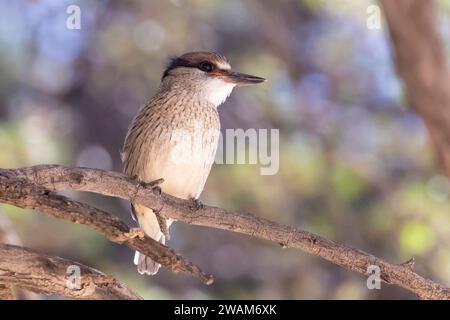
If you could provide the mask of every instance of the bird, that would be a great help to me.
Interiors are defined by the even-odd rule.
[[[236,86],[252,85],[264,82],[264,78],[233,71],[227,57],[214,52],[198,51],[183,54],[170,60],[163,73],[160,84],[153,97],[139,111],[129,127],[121,153],[124,173],[144,183],[150,183],[160,179],[164,180],[159,187],[163,192],[182,199],[191,200],[197,203],[208,177],[215,158],[220,131],[220,122],[218,108],[228,97]],[[136,220],[144,234],[164,244],[169,235],[168,230],[173,221],[170,219],[162,221],[155,210],[136,203],[131,203],[132,216]],[[139,273],[152,275],[157,273],[160,265],[143,254],[136,252],[134,262]]]

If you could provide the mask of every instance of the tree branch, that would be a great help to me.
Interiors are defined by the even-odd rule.
[[[11,286],[2,284],[0,284],[0,300],[15,300],[14,294],[12,289]]]
[[[4,213],[0,210],[0,300],[27,299],[32,299],[37,297],[36,293],[58,294],[81,299],[143,299],[137,295],[113,278],[102,274],[96,270],[87,267],[95,277],[90,277],[86,278],[84,274],[80,274],[85,282],[83,285],[86,290],[75,292],[70,291],[71,295],[67,295],[67,291],[59,291],[60,288],[51,283],[46,288],[42,288],[42,284],[48,277],[49,272],[47,269],[50,264],[41,264],[48,258],[40,256],[35,260],[31,259],[32,264],[27,265],[27,260],[20,261],[20,264],[26,272],[20,272],[20,268],[16,268],[15,261],[20,260],[26,251],[30,252],[32,251],[19,247],[21,243],[19,238],[14,229],[12,224]],[[48,257],[57,265],[62,259],[54,257]],[[59,277],[61,284],[67,275],[62,273]],[[64,270],[65,265],[59,264],[57,270]],[[6,246],[7,244],[11,246],[4,250],[2,246]],[[69,262],[73,265],[80,265],[79,263]],[[2,283],[2,277],[5,276],[6,281]],[[55,272],[56,268],[52,268],[51,272]],[[14,273],[14,280],[10,279]],[[11,254],[5,254],[5,250]],[[101,289],[96,287],[101,285]],[[19,272],[20,276],[15,275]]]
[[[72,168],[55,165],[42,165],[28,168],[6,170],[0,168],[0,201],[4,201],[4,185],[11,181],[19,179],[25,179],[31,181],[51,190],[73,190],[86,191],[126,199],[159,211],[163,217],[175,219],[191,224],[232,231],[279,243],[284,247],[297,248],[343,267],[357,272],[366,275],[369,266],[374,265],[379,267],[381,272],[381,278],[384,282],[397,285],[415,293],[422,299],[450,299],[450,289],[422,277],[413,271],[411,263],[393,264],[360,250],[337,243],[306,231],[278,224],[269,220],[252,215],[229,211],[221,208],[206,206],[194,209],[190,201],[179,199],[167,194],[157,192],[122,174],[95,169],[85,168]],[[26,196],[18,194],[18,198]]]
[[[450,178],[450,91],[448,87],[450,79],[444,48],[437,29],[438,18],[435,1],[411,0],[380,0],[386,19],[392,41],[394,46],[395,60],[398,73],[405,83],[406,94],[411,105],[423,118],[436,149],[440,161]]]
[[[104,274],[96,270],[78,263],[57,257],[39,254],[31,250],[7,244],[0,244],[0,299],[13,298],[6,294],[2,297],[2,287],[7,289],[9,285],[14,285],[34,292],[48,294],[57,294],[62,296],[80,299],[115,299],[138,300],[143,299],[112,277]],[[72,287],[68,285],[68,267],[78,267],[80,271],[79,286],[74,282]]]
[[[205,284],[211,284],[213,281],[213,277],[204,273],[196,266],[176,253],[170,248],[146,236],[143,238],[130,236],[130,229],[124,222],[108,213],[80,202],[74,201],[66,197],[52,193],[47,189],[28,180],[19,178],[6,179],[0,175],[0,201],[9,204],[22,208],[35,209],[54,217],[89,226],[101,233],[110,241],[121,244],[124,243],[131,248],[140,252],[148,256],[173,272],[182,272],[191,274],[197,277]]]

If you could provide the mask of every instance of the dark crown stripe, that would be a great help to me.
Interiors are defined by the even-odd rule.
[[[162,78],[163,79],[167,76],[170,71],[178,67],[189,67],[193,68],[197,66],[194,64],[182,58],[174,58],[172,59],[171,59],[164,72]]]

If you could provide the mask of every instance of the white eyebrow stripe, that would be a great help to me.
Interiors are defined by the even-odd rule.
[[[219,69],[226,70],[230,70],[231,68],[231,67],[228,62],[222,61],[218,61],[216,64]]]

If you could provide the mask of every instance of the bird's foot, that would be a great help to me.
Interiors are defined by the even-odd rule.
[[[141,182],[139,182],[142,187],[146,188],[150,188],[155,191],[161,194],[162,190],[161,192],[160,183],[161,185],[164,181],[164,179],[162,178],[147,182],[139,181]]]
[[[202,202],[197,198],[191,198],[188,200],[192,203],[189,204],[189,208],[193,211],[197,211],[204,208],[204,206]]]
[[[152,188],[158,186],[164,182],[164,179],[162,178],[161,178],[148,182],[146,182],[140,181],[140,184],[145,187]]]

